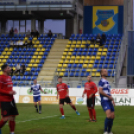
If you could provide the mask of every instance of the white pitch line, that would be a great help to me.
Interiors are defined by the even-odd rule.
[[[59,115],[55,115],[51,116],[48,116],[36,119],[27,120],[21,121],[16,122],[16,123],[20,123],[25,122],[38,120],[44,119],[51,118],[58,116]]]

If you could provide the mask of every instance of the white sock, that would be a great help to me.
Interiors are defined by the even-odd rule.
[[[12,132],[9,134],[14,134],[14,132]]]
[[[63,117],[65,116],[63,115],[62,115]]]

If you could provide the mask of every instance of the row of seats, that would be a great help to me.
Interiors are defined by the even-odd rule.
[[[56,5],[67,4],[71,4],[71,1],[35,1],[37,2],[32,2],[29,4],[34,5],[40,5],[44,4],[47,5],[49,4],[54,5],[52,4]]]
[[[8,5],[11,6],[9,5],[14,5],[14,2],[0,2],[0,6],[6,5],[4,6]]]

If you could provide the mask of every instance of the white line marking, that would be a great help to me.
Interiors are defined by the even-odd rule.
[[[18,123],[19,123],[31,121],[40,120],[44,119],[51,118],[58,116],[59,115],[54,115],[52,116],[48,116],[40,118],[28,120],[21,121],[15,122]]]

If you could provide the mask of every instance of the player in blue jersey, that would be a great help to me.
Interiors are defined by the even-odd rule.
[[[37,102],[39,106],[39,114],[41,114],[41,108],[42,110],[41,102],[41,98],[40,91],[44,93],[47,93],[45,92],[44,92],[39,84],[37,84],[37,80],[36,79],[33,81],[33,85],[31,87],[30,93],[31,92],[33,91],[33,97],[34,105],[36,109],[36,110],[38,114],[38,111]]]
[[[114,115],[114,108],[115,104],[110,92],[110,85],[106,78],[107,78],[108,73],[106,69],[102,69],[100,73],[102,78],[101,79],[99,82],[99,91],[101,99],[101,105],[106,114],[106,116],[104,128],[104,134],[113,134],[111,131],[113,125]]]

